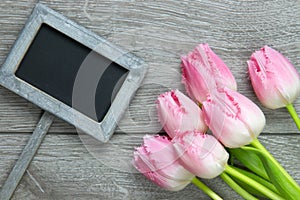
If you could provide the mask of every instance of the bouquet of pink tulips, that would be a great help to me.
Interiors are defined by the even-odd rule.
[[[159,119],[168,136],[157,135],[153,136],[147,135],[143,138],[145,143],[134,152],[134,166],[149,179],[159,186],[168,190],[177,191],[182,189],[191,182],[197,186],[213,199],[223,199],[204,184],[199,178],[209,179],[219,176],[232,188],[245,199],[257,199],[261,197],[278,200],[283,199],[300,199],[300,188],[296,181],[291,177],[263,146],[257,138],[262,131],[266,122],[264,114],[258,106],[249,99],[236,91],[237,85],[232,73],[222,60],[211,50],[207,44],[201,44],[186,56],[181,56],[182,64],[183,82],[191,99],[176,89],[160,95],[157,101],[157,108]],[[265,46],[261,50],[254,53],[248,63],[250,76],[254,90],[262,104],[269,108],[274,109],[286,106],[299,129],[300,121],[291,103],[300,95],[300,79],[298,73],[288,60],[279,53],[269,47]]]

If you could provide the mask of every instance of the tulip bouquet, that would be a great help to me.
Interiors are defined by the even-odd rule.
[[[245,199],[257,199],[261,197],[272,199],[300,199],[300,188],[297,183],[283,168],[264,147],[257,138],[264,128],[266,121],[263,112],[249,99],[236,91],[237,85],[232,73],[222,60],[211,50],[207,44],[201,44],[186,56],[181,56],[182,64],[183,82],[189,95],[192,99],[177,90],[173,90],[160,95],[157,101],[157,108],[159,119],[168,136],[157,135],[153,136],[146,135],[142,146],[135,149],[133,165],[149,179],[161,187],[173,191],[181,190],[191,182],[197,186],[213,199],[223,199],[206,185],[198,178],[210,179],[219,176],[233,189]],[[283,56],[275,57],[279,53],[268,47],[263,47],[262,52],[255,52],[248,63],[252,83],[256,93],[264,105],[273,108],[286,106],[291,113],[296,123],[298,116],[293,111],[291,104],[299,93],[299,76],[296,71]],[[290,78],[285,82],[280,82],[279,74],[285,74]],[[297,84],[297,88],[288,88],[289,84]],[[273,77],[279,79],[274,82]],[[281,64],[286,66],[276,67]]]

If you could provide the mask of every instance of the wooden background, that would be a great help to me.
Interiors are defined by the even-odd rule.
[[[252,52],[267,44],[279,50],[290,59],[300,72],[300,0],[287,1],[283,0],[269,1],[254,0],[250,1],[208,0],[197,1],[179,0],[161,0],[155,1],[133,0],[96,0],[84,1],[62,0],[46,0],[42,1],[30,0],[1,0],[0,5],[0,63],[1,65],[36,3],[41,2],[125,49],[143,58],[149,64],[149,71],[142,86],[137,93],[110,143],[103,145],[94,143],[78,134],[75,128],[60,120],[56,120],[14,194],[13,199],[151,199],[210,199],[192,185],[179,192],[170,192],[162,190],[147,180],[143,176],[132,171],[130,161],[134,147],[141,143],[143,135],[147,133],[157,133],[160,129],[154,109],[154,101],[159,94],[172,88],[184,89],[180,82],[180,56],[193,49],[196,44],[206,42],[222,58],[232,71],[238,83],[238,90],[262,107],[256,98],[249,84],[246,62]],[[4,88],[0,86],[0,187],[2,186],[37,123],[42,110]],[[259,138],[296,180],[300,184],[300,134],[285,109],[271,110],[262,108],[267,118],[267,125]],[[205,182],[226,199],[241,199],[218,178]],[[300,114],[300,97],[295,101],[296,109]]]

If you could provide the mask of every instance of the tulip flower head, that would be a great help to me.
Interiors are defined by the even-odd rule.
[[[177,152],[179,156],[180,162],[184,167],[192,173],[199,177],[204,178],[213,178],[219,175],[223,172],[228,161],[229,155],[224,148],[215,137],[196,131],[188,131],[182,134],[178,134],[172,141]]]
[[[227,87],[236,90],[237,86],[235,79],[231,72],[224,62],[213,52],[207,44],[199,44],[195,49],[186,56],[181,56],[182,64],[182,81],[184,84],[189,95],[197,101],[201,103],[207,99],[211,91],[216,88],[220,88]]]
[[[267,46],[265,46],[259,50],[255,52],[251,55],[251,58],[248,62],[248,68],[251,81],[252,85],[257,96],[261,103],[266,107],[271,109],[275,109],[286,106],[290,104],[299,96],[300,92],[300,79],[299,75],[297,71],[291,63],[282,54],[275,50]]]
[[[188,171],[179,163],[177,154],[172,143],[169,138],[161,136],[152,136],[146,135],[144,138],[144,144],[140,147],[138,147],[134,153],[134,159],[133,164],[138,171],[139,171],[155,184],[165,189],[172,191],[177,191],[182,189],[188,185],[195,176]]]
[[[180,130],[178,131],[182,132],[189,130],[193,130],[195,129],[206,133],[207,127],[204,121],[202,111],[197,104],[188,97],[182,93],[178,90],[173,90],[165,93],[159,96],[157,100],[157,106],[158,116],[161,123],[168,135],[172,138],[175,136],[175,131]]]
[[[204,102],[202,107],[206,123],[211,130],[214,136],[226,146],[232,148],[237,148],[250,143],[253,139],[257,138],[263,129],[265,125],[266,120],[264,115],[260,108],[249,99],[241,94],[233,90],[226,88],[219,90],[215,90],[212,94],[210,99]]]

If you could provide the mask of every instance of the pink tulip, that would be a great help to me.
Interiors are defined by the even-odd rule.
[[[175,131],[178,130],[182,132],[189,130],[194,130],[194,129],[198,130],[202,132],[206,132],[207,127],[204,121],[202,111],[197,104],[188,97],[182,93],[178,90],[173,90],[162,94],[158,97],[157,104],[157,108],[159,119],[161,123],[168,135],[172,138],[175,136]]]
[[[203,103],[203,111],[205,120],[208,126],[211,130],[216,138],[220,141],[226,146],[231,148],[235,148],[243,146],[250,143],[253,139],[257,138],[263,129],[265,125],[265,117],[263,113],[258,106],[251,101],[251,100],[237,92],[227,88],[222,89],[214,91],[211,96],[211,98]]]
[[[251,58],[248,62],[248,67],[252,85],[257,96],[261,103],[268,108],[274,109],[287,106],[287,105],[292,103],[300,94],[300,80],[299,75],[297,71],[289,61],[281,54],[277,51],[265,45],[260,51],[255,51],[251,56]]]
[[[204,178],[213,178],[221,174],[224,170],[228,160],[229,156],[223,146],[219,143],[217,139],[210,135],[206,134],[196,131],[188,131],[182,134],[178,134],[172,141],[180,159],[180,163],[188,170],[192,173],[199,177]]]
[[[216,88],[220,88],[227,87],[236,90],[237,86],[235,79],[229,69],[226,65],[210,48],[207,44],[199,44],[195,49],[186,56],[181,56],[182,64],[182,80],[185,85],[187,91],[189,95],[197,101],[201,103],[207,99],[210,92]]]
[[[178,161],[178,157],[175,150],[173,145],[169,139],[170,138],[159,136],[152,136],[146,135],[144,138],[144,144],[140,147],[138,147],[134,153],[134,159],[133,164],[138,171],[139,171],[155,184],[165,189],[173,191],[177,191],[182,189],[189,184],[194,177],[194,175],[189,172],[180,165]]]

